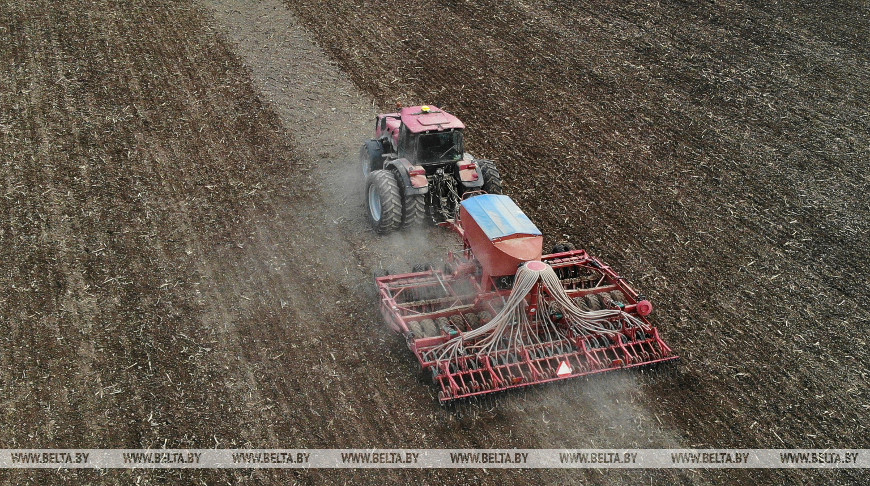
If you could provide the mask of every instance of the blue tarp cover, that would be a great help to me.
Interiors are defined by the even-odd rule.
[[[512,199],[504,195],[486,194],[472,197],[461,202],[461,204],[482,229],[490,240],[495,240],[516,234],[541,235],[540,231],[520,209]]]

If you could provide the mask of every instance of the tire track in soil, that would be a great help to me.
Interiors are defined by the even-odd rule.
[[[255,309],[249,324],[239,323],[248,363],[256,368],[262,393],[286,412],[310,416],[304,424],[275,423],[278,436],[311,447],[487,447],[672,446],[680,443],[673,431],[665,430],[640,403],[640,385],[632,374],[618,374],[546,388],[535,388],[527,394],[504,394],[494,410],[475,409],[462,419],[438,409],[428,380],[418,381],[404,342],[385,328],[377,314],[371,271],[381,265],[408,264],[442,258],[446,247],[456,243],[442,229],[379,238],[366,227],[356,157],[359,146],[370,130],[375,109],[328,59],[280,2],[234,2],[213,0],[205,2],[249,68],[254,82],[294,136],[301,155],[315,167],[309,180],[318,195],[310,205],[295,201],[290,207],[275,207],[276,217],[258,224],[243,261],[217,272],[239,282],[269,276],[250,289],[263,295],[284,294],[296,311],[285,320],[271,315],[268,304]],[[309,371],[306,383],[262,364],[271,356],[292,357],[293,365]],[[567,482],[596,477],[595,472],[526,472]],[[658,471],[638,473],[613,471],[607,478],[674,477],[690,478],[688,474]],[[440,477],[472,479],[481,473],[463,470]],[[279,272],[267,268],[272,261],[285,263]],[[294,338],[288,341],[273,338],[289,332]],[[583,426],[566,427],[582,416]],[[491,480],[497,481],[500,473],[489,471]],[[299,404],[308,404],[311,410],[299,411]]]

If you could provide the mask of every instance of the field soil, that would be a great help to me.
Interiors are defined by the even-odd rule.
[[[868,379],[870,180],[870,53],[867,45],[870,10],[864,2],[746,4],[737,2],[558,2],[539,0],[397,2],[296,0],[151,2],[10,0],[0,3],[0,404],[0,444],[4,448],[511,448],[680,447],[807,448],[870,448]],[[612,264],[656,304],[655,321],[682,361],[669,369],[618,373],[501,395],[495,405],[471,405],[462,414],[438,407],[434,389],[419,373],[401,338],[388,331],[377,313],[373,272],[439,260],[457,241],[438,227],[380,238],[367,228],[356,152],[372,130],[373,116],[397,103],[439,105],[466,121],[469,151],[497,161],[511,195],[547,235],[547,245],[566,238]],[[391,470],[2,471],[0,484],[364,484],[389,482],[495,484],[528,482],[566,484],[866,484],[865,471]]]

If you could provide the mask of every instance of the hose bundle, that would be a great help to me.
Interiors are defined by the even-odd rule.
[[[570,328],[576,335],[617,334],[621,326],[613,326],[613,320],[622,320],[626,327],[644,327],[643,321],[619,309],[586,311],[578,307],[567,294],[553,268],[539,261],[532,261],[522,265],[516,274],[513,288],[501,311],[486,324],[456,337],[432,349],[432,355],[438,360],[451,360],[460,356],[484,356],[503,351],[519,350],[525,346],[549,343],[569,338],[565,333]],[[526,296],[533,291],[538,292],[536,302],[543,303],[545,292],[562,311],[564,323],[556,324],[547,312],[536,312],[530,320]]]

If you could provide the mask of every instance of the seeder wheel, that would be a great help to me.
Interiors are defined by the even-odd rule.
[[[425,337],[430,337],[438,335],[439,333],[434,321],[431,319],[425,319],[419,322]]]
[[[554,245],[552,249],[552,253],[561,253],[571,251],[576,249],[574,245],[567,241],[561,241]]]
[[[628,304],[628,302],[624,293],[618,290],[610,291],[610,295],[613,300],[620,303],[624,304]]]
[[[588,311],[590,310],[584,299],[581,297],[575,297],[573,300],[574,304],[583,311],[589,312]]]
[[[458,314],[453,314],[455,315],[450,316],[449,320],[451,325],[458,330],[462,331],[466,330],[466,326],[464,321],[462,317]]]
[[[408,326],[411,331],[414,335],[416,337],[425,337],[421,326],[419,322],[415,321],[410,321],[409,323],[408,321]]]
[[[601,303],[598,298],[596,294],[587,294],[584,298],[588,308],[593,311],[601,310]]]
[[[480,321],[477,315],[473,313],[465,313],[464,316],[466,320],[469,324],[471,328],[472,329],[476,329],[481,326],[480,325]]]
[[[422,263],[420,264],[416,264],[412,266],[412,272],[416,273],[419,272],[424,272],[432,269],[433,268],[431,264],[427,263]]]

